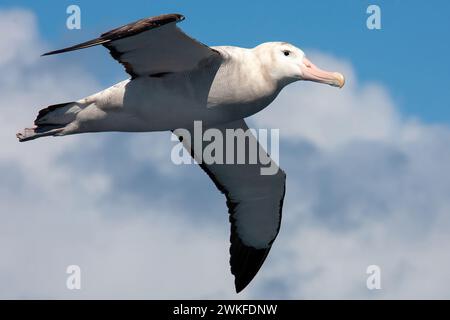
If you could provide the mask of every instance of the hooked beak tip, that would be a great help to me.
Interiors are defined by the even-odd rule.
[[[336,78],[337,82],[337,86],[340,88],[343,88],[345,84],[345,78],[343,74],[336,72],[334,74]]]
[[[345,84],[345,79],[344,75],[338,72],[331,72],[322,70],[312,63],[305,57],[303,60],[303,65],[301,68],[303,72],[302,79],[309,81],[313,81],[330,85],[336,87],[342,88]]]

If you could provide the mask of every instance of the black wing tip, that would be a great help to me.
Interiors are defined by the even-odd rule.
[[[266,248],[259,249],[243,244],[242,241],[235,232],[232,232],[231,238],[230,257],[231,272],[235,277],[235,289],[238,294],[246,288],[255,277],[261,268],[268,255],[271,248],[271,244]]]
[[[61,50],[55,50],[53,51],[52,51],[41,54],[41,57],[53,55],[65,52],[67,51]]]
[[[237,277],[235,277],[235,286],[236,294],[238,294],[242,292],[250,283],[253,278],[249,280],[244,280]]]
[[[47,56],[54,55],[67,52],[73,51],[79,49],[81,49],[83,44],[81,44],[79,45],[73,46],[65,48],[52,51],[48,52],[45,53],[40,56],[42,57]]]
[[[269,252],[270,248],[266,249],[257,249],[246,247],[252,253],[247,253],[247,261],[246,265],[241,265],[237,271],[235,267],[234,270],[232,270],[235,277],[235,288],[237,295],[241,292],[250,284],[257,274],[261,268]]]
[[[51,55],[58,54],[60,50],[55,50],[53,51],[47,52],[40,55],[42,57]]]
[[[101,38],[98,38],[85,42],[72,46],[61,49],[48,52],[41,55],[42,56],[46,56],[58,54],[73,51],[87,48],[103,44],[103,45],[109,42],[111,40]]]

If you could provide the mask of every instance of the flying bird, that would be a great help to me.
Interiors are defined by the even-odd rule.
[[[228,129],[248,129],[244,119],[266,108],[286,85],[299,80],[313,81],[341,88],[346,83],[341,73],[323,71],[310,61],[302,50],[286,42],[267,42],[250,49],[231,46],[210,47],[193,39],[175,25],[185,18],[179,14],[167,14],[139,20],[107,32],[95,39],[63,49],[50,52],[43,55],[52,55],[101,45],[107,48],[113,58],[123,65],[130,78],[104,90],[76,101],[49,106],[39,111],[33,127],[25,129],[16,135],[21,142],[48,136],[62,136],[82,133],[118,131],[125,132],[176,131],[179,127],[193,132],[193,121],[201,121],[204,127],[217,129],[223,134]],[[260,170],[264,165],[261,160],[254,164],[247,163],[241,164],[199,163],[226,198],[231,226],[230,264],[232,273],[235,277],[235,287],[238,294],[250,283],[263,264],[280,229],[286,175],[265,152],[270,164],[278,168],[275,174],[263,175]],[[195,159],[206,145],[196,149],[191,142],[180,137],[185,147]],[[257,143],[256,138],[251,135],[248,141]]]

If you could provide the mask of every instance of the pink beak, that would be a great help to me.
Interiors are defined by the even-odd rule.
[[[322,83],[341,88],[345,85],[345,78],[341,73],[335,72],[330,72],[322,70],[316,66],[310,61],[305,57],[303,59],[304,64],[301,68],[303,73],[303,80],[312,81]]]

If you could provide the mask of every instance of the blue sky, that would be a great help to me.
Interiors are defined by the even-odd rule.
[[[436,0],[431,2],[415,0],[409,1],[392,0],[388,1],[327,1],[323,0],[293,1],[240,1],[231,0],[222,2],[165,0],[130,1],[118,4],[107,1],[53,1],[3,0],[0,7],[23,7],[32,9],[38,15],[40,32],[48,42],[57,47],[88,39],[112,28],[143,17],[172,12],[180,12],[188,18],[181,24],[182,28],[203,42],[213,45],[234,45],[250,47],[266,41],[277,40],[289,41],[303,48],[311,48],[330,53],[347,60],[353,64],[361,81],[377,81],[388,87],[399,107],[406,114],[416,116],[428,122],[450,122],[450,62],[450,41],[446,41],[450,28],[450,2],[443,0]],[[82,10],[82,31],[70,31],[65,28],[66,9],[69,4],[78,4]],[[365,11],[369,4],[378,4],[382,10],[382,30],[370,31],[365,27],[366,15]],[[120,68],[112,61],[102,62],[107,66],[98,75],[106,85],[122,77]],[[97,53],[81,53],[80,59],[100,58],[100,47]]]

